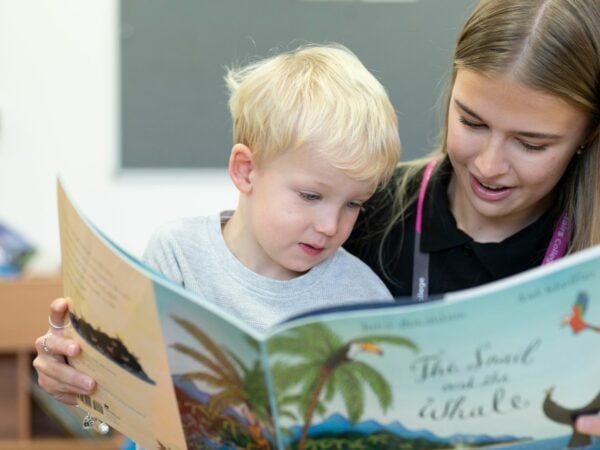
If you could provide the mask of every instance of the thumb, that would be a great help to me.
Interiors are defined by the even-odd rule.
[[[55,331],[60,331],[60,327],[68,326],[69,322],[68,315],[69,307],[67,299],[63,298],[58,298],[53,301],[50,306],[50,312],[49,319],[51,328]]]

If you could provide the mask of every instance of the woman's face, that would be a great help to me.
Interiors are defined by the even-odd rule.
[[[448,115],[447,151],[455,172],[448,189],[451,207],[459,227],[480,242],[498,242],[536,220],[551,205],[553,191],[584,138],[587,120],[584,113],[561,99],[527,87],[508,76],[488,76],[461,68],[457,74],[452,91]]]

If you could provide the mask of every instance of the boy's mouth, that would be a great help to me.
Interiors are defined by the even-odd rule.
[[[311,245],[306,243],[300,243],[299,245],[303,252],[310,256],[315,256],[321,253],[324,249],[324,247],[320,247]]]

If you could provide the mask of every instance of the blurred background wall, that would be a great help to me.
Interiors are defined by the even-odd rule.
[[[28,270],[38,273],[56,273],[60,262],[55,196],[55,177],[60,171],[68,189],[85,213],[109,236],[135,255],[140,255],[152,230],[163,221],[183,215],[206,214],[235,206],[236,196],[223,165],[230,147],[225,88],[222,79],[225,65],[247,62],[305,42],[339,41],[352,49],[386,86],[399,115],[404,160],[422,155],[435,146],[438,114],[437,103],[447,72],[456,32],[473,0],[422,0],[411,2],[380,2],[276,0],[122,0],[81,1],[67,0],[0,0],[0,221],[20,231],[39,250]]]

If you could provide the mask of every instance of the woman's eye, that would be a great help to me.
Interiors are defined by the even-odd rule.
[[[362,203],[358,202],[348,202],[347,205],[348,208],[353,209],[358,209],[362,208]]]
[[[488,127],[485,124],[471,121],[461,116],[459,119],[460,122],[468,127],[475,129],[480,129]]]
[[[541,144],[535,145],[537,144],[531,144],[524,141],[519,141],[520,143],[526,150],[531,151],[542,151],[546,149],[548,145]]]
[[[318,194],[307,192],[300,192],[299,194],[301,198],[307,201],[313,201],[318,200],[322,197]]]

